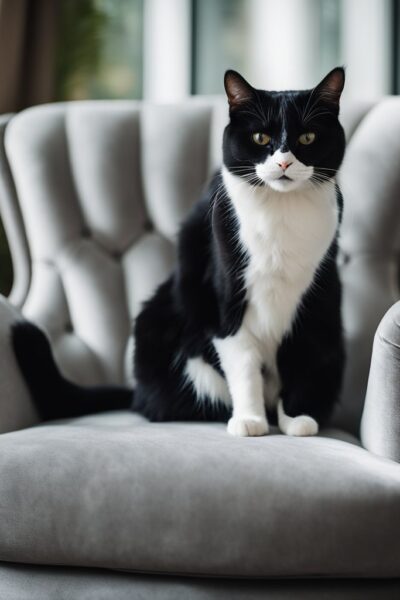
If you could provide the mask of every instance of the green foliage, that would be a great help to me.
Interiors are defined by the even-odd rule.
[[[104,32],[108,21],[108,16],[97,0],[62,0],[60,4],[59,32],[58,45],[56,52],[56,98],[62,100],[71,98],[74,94],[74,89],[79,86],[80,82],[97,71],[101,63],[101,56]]]
[[[59,34],[55,65],[56,71],[56,100],[62,100],[113,98],[140,98],[142,91],[142,42],[143,20],[143,0],[61,0],[60,11]]]

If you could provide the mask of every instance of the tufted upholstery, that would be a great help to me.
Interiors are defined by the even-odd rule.
[[[227,437],[223,424],[151,424],[132,412],[110,413],[28,427],[38,420],[12,355],[8,329],[19,313],[7,300],[0,300],[0,433],[0,464],[0,597],[51,597],[53,585],[62,590],[64,572],[23,566],[11,569],[4,561],[130,570],[144,572],[208,576],[214,576],[277,577],[391,577],[399,577],[400,491],[399,465],[359,447],[351,434],[336,430],[321,432],[321,437],[296,439],[278,435],[246,439]],[[132,350],[128,343],[131,323],[143,301],[172,268],[177,229],[210,173],[220,162],[221,133],[227,117],[224,99],[203,97],[177,106],[159,106],[128,102],[90,102],[42,106],[0,120],[0,209],[12,247],[16,281],[9,300],[50,333],[62,371],[80,383],[130,381]],[[340,259],[344,289],[343,308],[348,360],[342,404],[335,417],[338,425],[357,432],[365,395],[373,335],[384,312],[398,297],[400,112],[400,98],[387,98],[374,105],[362,102],[343,107],[342,118],[350,142],[340,178],[345,200]],[[385,317],[377,333],[363,425],[363,441],[368,449],[399,461],[398,430],[399,302]],[[210,588],[196,592],[196,581],[188,578],[181,593],[159,578],[128,575],[119,584],[104,574],[100,591],[113,584],[113,597],[140,597],[175,598],[210,597]],[[344,590],[329,583],[319,590],[305,586],[304,596],[367,597],[357,582]],[[259,597],[252,581],[230,582],[219,579],[219,598],[232,598],[232,584],[240,597]],[[262,594],[284,599],[292,594],[285,583],[264,581]],[[87,597],[99,597],[98,571],[84,572]],[[381,581],[370,597],[396,597],[397,580],[391,590]],[[81,574],[69,568],[67,597],[80,583]]]
[[[9,207],[17,202],[21,213],[19,237],[26,240],[30,252],[13,252],[19,281],[31,272],[27,295],[19,294],[24,314],[44,326],[51,336],[60,366],[68,376],[83,384],[130,381],[132,349],[128,341],[132,321],[144,300],[169,272],[174,262],[174,244],[179,226],[211,172],[220,162],[221,135],[227,117],[226,102],[220,98],[202,98],[172,106],[110,101],[82,102],[41,106],[24,111],[12,119],[6,128],[5,149],[17,193],[2,201]],[[343,107],[342,118],[349,142],[340,180],[345,198],[345,212],[341,243],[341,269],[345,288],[343,303],[348,354],[348,365],[342,403],[336,418],[339,425],[357,431],[365,393],[373,334],[382,315],[398,297],[397,272],[399,243],[398,197],[400,190],[400,98],[386,98],[376,105],[360,102]],[[16,216],[8,218],[2,209],[7,230],[15,226]]]

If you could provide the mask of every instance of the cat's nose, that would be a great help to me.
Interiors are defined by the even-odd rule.
[[[284,171],[293,163],[291,162],[282,161],[277,163]]]

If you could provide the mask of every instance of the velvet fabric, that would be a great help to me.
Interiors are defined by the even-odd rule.
[[[128,573],[79,568],[41,567],[3,563],[0,567],[0,596],[9,600],[87,600],[251,600],[339,600],[396,600],[400,594],[400,581],[394,580],[246,580],[236,579],[232,580],[188,578],[168,576],[147,576],[142,574],[132,575]]]
[[[0,437],[0,489],[1,505],[0,536],[0,560],[113,568],[158,573],[253,577],[336,576],[393,577],[400,572],[400,469],[397,463],[376,457],[351,442],[350,436],[344,441],[330,438],[324,432],[317,438],[293,438],[277,434],[259,438],[242,439],[228,436],[223,424],[149,423],[136,414],[120,412],[80,418],[69,422],[48,423]]]

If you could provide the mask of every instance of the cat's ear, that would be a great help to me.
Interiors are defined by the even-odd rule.
[[[322,81],[316,86],[315,91],[320,95],[321,99],[338,107],[342,91],[343,91],[345,80],[345,71],[343,67],[336,67],[326,75]]]
[[[253,98],[255,91],[254,89],[240,74],[233,70],[229,70],[225,72],[224,83],[229,105],[231,110],[235,110]]]

